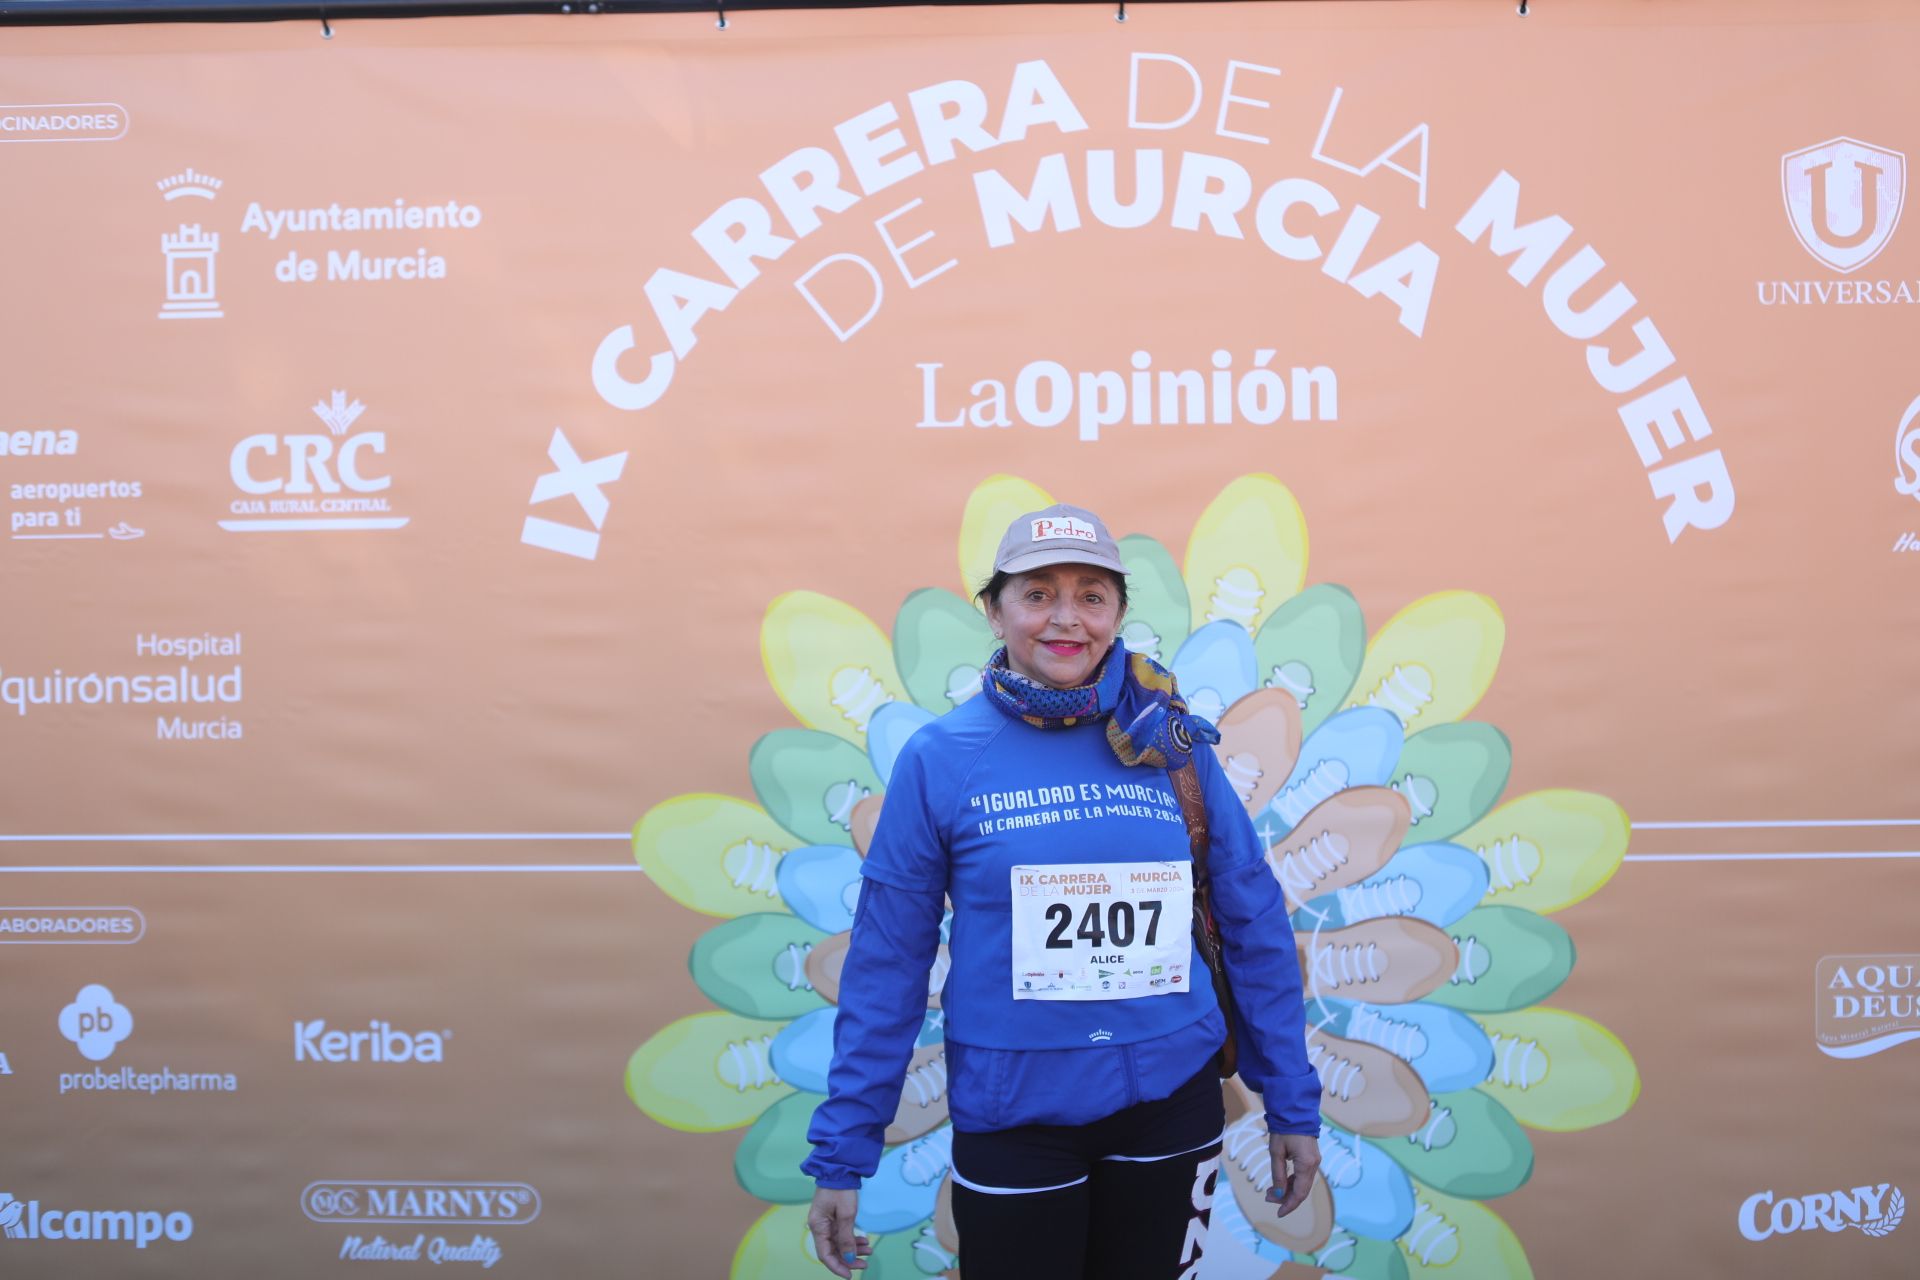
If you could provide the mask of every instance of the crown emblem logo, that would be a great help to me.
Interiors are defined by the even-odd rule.
[[[346,392],[336,389],[331,392],[331,403],[320,401],[311,407],[313,413],[323,421],[335,436],[345,435],[355,420],[365,412],[365,406],[357,399],[349,403]]]
[[[192,197],[212,200],[223,184],[221,180],[201,173],[189,167],[181,172],[158,181],[156,185],[168,202],[184,197]]]

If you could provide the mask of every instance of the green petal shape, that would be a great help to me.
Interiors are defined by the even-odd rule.
[[[789,728],[772,731],[756,741],[749,754],[749,770],[755,792],[770,816],[807,844],[852,846],[850,831],[853,807],[864,797],[881,792],[882,785],[865,751],[840,736],[815,730]]]
[[[694,943],[688,963],[699,989],[717,1006],[750,1018],[790,1020],[827,1004],[807,979],[804,959],[813,946],[830,936],[788,913],[758,913],[738,917],[715,926]]]
[[[814,1180],[800,1171],[800,1165],[811,1150],[806,1136],[814,1111],[823,1098],[813,1093],[794,1093],[776,1102],[752,1124],[736,1149],[734,1168],[740,1184],[753,1197],[774,1204],[805,1204],[811,1201],[815,1188]]]
[[[1628,814],[1615,802],[1596,793],[1559,789],[1530,792],[1498,808],[1459,836],[1458,843],[1474,850],[1488,866],[1490,875],[1488,901],[1550,913],[1586,898],[1607,882],[1619,870],[1630,840]]]
[[[1407,839],[1409,843],[1446,841],[1488,813],[1505,787],[1511,768],[1511,746],[1505,735],[1492,725],[1474,721],[1435,725],[1408,737],[1391,784],[1407,798],[1414,817]]]
[[[1396,1242],[1407,1256],[1409,1276],[1416,1280],[1533,1280],[1532,1268],[1515,1234],[1499,1216],[1475,1200],[1452,1197],[1415,1182],[1416,1210],[1413,1222]]]
[[[1286,601],[1264,622],[1254,640],[1259,676],[1263,686],[1289,688],[1301,702],[1302,734],[1308,734],[1343,704],[1364,659],[1366,646],[1365,622],[1356,599],[1344,588],[1333,584],[1315,584]]]
[[[1127,582],[1128,610],[1121,634],[1130,651],[1141,652],[1166,666],[1189,633],[1190,610],[1186,585],[1179,568],[1165,547],[1150,536],[1132,533],[1118,540],[1122,559],[1129,571]]]
[[[1543,1006],[1478,1018],[1494,1049],[1493,1067],[1486,1082],[1478,1087],[1500,1100],[1524,1126],[1551,1131],[1574,1131],[1607,1123],[1629,1111],[1640,1091],[1640,1078],[1632,1056],[1616,1035],[1599,1023],[1577,1013]]]
[[[1312,1255],[1312,1264],[1326,1269],[1330,1275],[1347,1280],[1409,1280],[1406,1258],[1393,1242],[1359,1236],[1337,1225],[1326,1245]]]
[[[649,1116],[668,1127],[690,1132],[711,1132],[745,1126],[776,1101],[794,1092],[772,1069],[769,1052],[773,1039],[787,1024],[747,1019],[731,1013],[705,1012],[678,1019],[654,1034],[630,1056],[624,1080],[630,1099]]]
[[[1507,1194],[1527,1182],[1533,1167],[1533,1151],[1526,1133],[1508,1111],[1487,1095],[1470,1089],[1433,1095],[1428,1121],[1417,1133],[1403,1138],[1365,1139],[1386,1152],[1415,1178],[1449,1194],[1474,1199],[1487,1199]]]
[[[921,707],[939,716],[979,690],[979,669],[998,645],[981,610],[952,592],[928,587],[908,594],[896,617],[893,632],[895,661],[910,698]]]
[[[736,1250],[729,1271],[729,1280],[789,1280],[828,1274],[813,1253],[806,1221],[809,1203],[777,1205],[760,1216],[747,1231]]]
[[[1460,962],[1451,978],[1426,998],[1469,1013],[1504,1012],[1537,1003],[1559,987],[1573,970],[1576,949],[1567,931],[1549,919],[1518,907],[1484,906],[1469,912],[1445,930],[1459,946]]]

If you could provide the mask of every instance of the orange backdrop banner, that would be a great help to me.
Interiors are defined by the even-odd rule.
[[[436,1265],[530,1275],[808,1276],[804,1129],[821,1096],[861,854],[905,736],[974,693],[991,640],[971,600],[1008,518],[1057,499],[1097,509],[1123,541],[1136,584],[1125,633],[1228,730],[1222,750],[1294,907],[1324,1102],[1325,1185],[1285,1223],[1265,1219],[1261,1112],[1234,1088],[1210,1231],[1189,1243],[1193,1280],[1913,1272],[1915,1236],[1900,1230],[1920,1123],[1895,1103],[1913,1066],[1920,696],[1906,677],[1920,606],[1920,234],[1901,220],[1920,123],[1920,14],[1893,1],[1502,4],[1433,2],[1011,6],[370,22],[12,29],[0,51],[0,234],[7,248],[0,641],[0,1228],[6,1273],[320,1277]],[[862,1214],[884,1280],[956,1274],[941,1018],[933,1007]],[[1358,790],[1405,815],[1387,842],[1341,823]]]

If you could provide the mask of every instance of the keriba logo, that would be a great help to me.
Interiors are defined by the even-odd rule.
[[[1782,188],[1788,217],[1800,242],[1812,255],[1836,271],[1848,274],[1869,262],[1885,248],[1899,222],[1906,182],[1906,164],[1904,154],[1844,136],[1787,154],[1782,160]]]
[[[402,1063],[439,1063],[444,1061],[445,1041],[452,1036],[451,1030],[406,1032],[383,1020],[372,1020],[366,1030],[329,1030],[324,1019],[303,1022],[296,1019],[294,1025],[294,1061]]]

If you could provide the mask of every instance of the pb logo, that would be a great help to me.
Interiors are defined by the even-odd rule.
[[[133,1028],[133,1018],[126,1006],[117,1002],[109,989],[99,984],[89,984],[80,989],[75,1000],[60,1012],[58,1024],[62,1034],[76,1045],[82,1055],[90,1061],[99,1062],[111,1056],[118,1044],[130,1035]]]
[[[1897,225],[1903,204],[1906,175],[1904,155],[1844,136],[1784,156],[1782,162],[1783,197],[1793,230],[1804,247],[1823,263],[1842,273],[1852,272],[1873,259],[1886,246]]]

